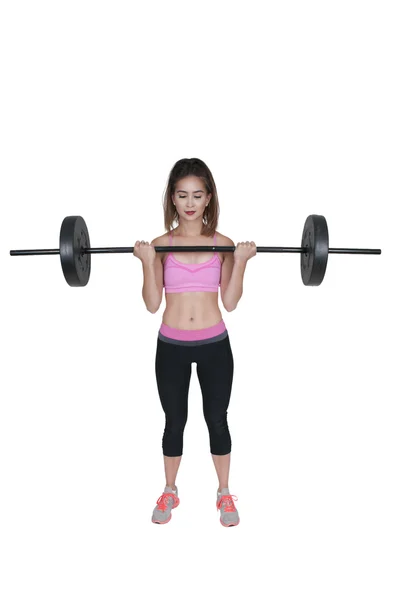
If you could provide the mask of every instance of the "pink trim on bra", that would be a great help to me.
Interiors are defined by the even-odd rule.
[[[215,261],[217,258],[219,261],[221,265],[221,261],[219,258],[218,253],[209,260],[205,262],[199,263],[184,263],[175,259],[173,255],[169,254],[166,259],[164,264],[166,265],[167,261],[169,258],[176,263],[179,267],[184,268],[189,271],[195,270],[199,270],[204,267]]]
[[[217,257],[221,265],[221,260],[220,260],[217,252],[215,252],[213,257],[208,260],[204,262],[198,263],[186,263],[182,262],[175,258],[173,254],[169,253],[165,261],[165,265],[167,261],[170,256],[174,262],[180,266],[187,268],[187,270],[191,270],[192,266],[194,269],[203,266],[213,262]],[[172,235],[170,232],[169,239],[169,246],[172,246]],[[216,235],[215,233],[213,240],[215,247],[216,245]]]

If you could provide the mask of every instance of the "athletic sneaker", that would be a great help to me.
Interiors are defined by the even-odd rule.
[[[233,499],[237,500],[239,499],[235,496],[230,495],[228,488],[223,488],[220,493],[217,491],[217,503],[216,505],[217,509],[220,509],[220,521],[222,525],[226,527],[238,525],[240,521],[237,509],[236,508]]]
[[[179,505],[180,501],[178,497],[178,489],[176,485],[176,490],[174,493],[172,487],[166,486],[163,493],[157,501],[157,505],[153,511],[152,520],[153,523],[161,524],[165,524],[169,522],[172,516],[171,514],[171,510]]]

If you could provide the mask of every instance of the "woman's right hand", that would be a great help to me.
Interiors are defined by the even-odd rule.
[[[133,252],[134,256],[135,256],[141,260],[143,264],[154,264],[156,256],[156,252],[153,246],[149,242],[141,241],[136,241]]]

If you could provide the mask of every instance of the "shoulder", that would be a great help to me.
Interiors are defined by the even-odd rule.
[[[169,246],[169,238],[170,234],[169,233],[165,233],[153,239],[150,243],[154,246]],[[165,258],[166,254],[166,253],[162,252],[161,253],[157,253],[157,257],[163,262]]]
[[[232,239],[225,235],[217,231],[216,232],[216,244],[219,246],[235,246],[235,245]],[[224,263],[225,259],[229,260],[229,261],[233,260],[233,253],[229,252],[221,252],[218,254],[222,256],[222,262]]]
[[[216,232],[217,245],[225,245],[229,246],[230,245],[234,246],[235,245],[231,238],[228,237],[217,231]]]
[[[169,235],[169,233],[165,233],[153,239],[151,242],[154,246],[168,245]],[[167,244],[165,243],[163,242],[167,242]]]

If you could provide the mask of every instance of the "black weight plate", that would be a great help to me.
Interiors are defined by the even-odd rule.
[[[60,254],[62,269],[66,280],[69,285],[73,287],[85,286],[89,281],[91,266],[91,255],[82,253],[83,249],[90,248],[90,243],[88,230],[84,219],[80,216],[69,216],[64,218],[61,226],[60,235]]]
[[[304,285],[309,286],[317,286],[322,283],[326,270],[328,258],[329,246],[329,240],[327,223],[325,217],[318,215],[311,215],[306,218],[303,233],[301,246],[309,248],[306,253],[301,253],[301,275]]]

